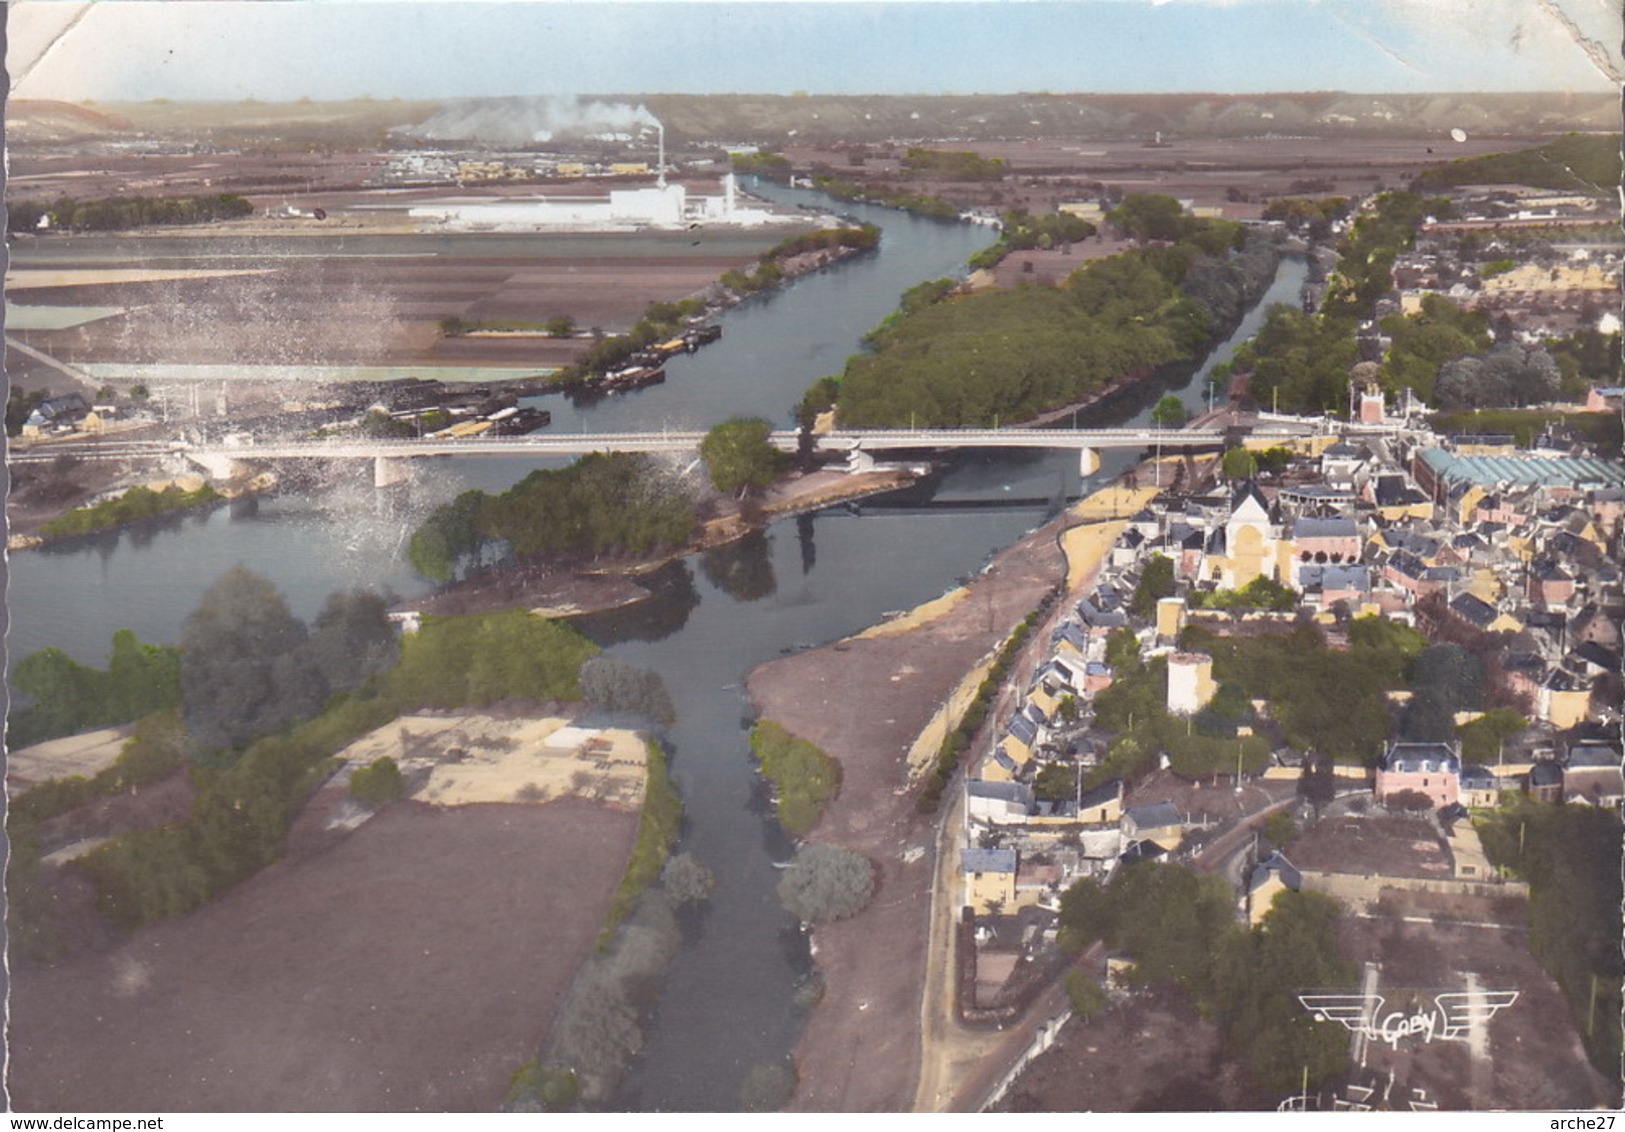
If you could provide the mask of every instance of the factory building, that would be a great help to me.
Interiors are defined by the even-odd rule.
[[[690,194],[684,185],[660,183],[653,186],[612,190],[605,196],[549,196],[489,198],[450,198],[410,208],[410,218],[427,225],[438,225],[464,230],[558,230],[621,231],[648,228],[678,229],[697,223],[756,226],[784,219],[766,209],[740,206],[735,176],[731,172],[723,178],[720,195]]]

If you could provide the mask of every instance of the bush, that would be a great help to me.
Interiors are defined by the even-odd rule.
[[[671,857],[662,870],[661,881],[668,897],[675,906],[709,900],[716,883],[715,875],[690,853],[684,852]]]
[[[786,910],[804,922],[830,921],[848,918],[860,912],[868,903],[874,890],[874,871],[872,863],[862,854],[835,845],[812,843],[799,848],[778,886],[779,897]]]
[[[776,813],[783,828],[792,836],[801,837],[812,830],[821,816],[823,805],[836,795],[841,777],[840,764],[809,741],[792,736],[776,723],[763,720],[752,729],[750,743],[764,776],[772,783],[777,796]]]
[[[349,782],[349,793],[357,799],[372,806],[381,806],[400,797],[404,791],[405,783],[404,778],[398,766],[392,758],[384,756],[365,767],[359,768],[352,773]]]

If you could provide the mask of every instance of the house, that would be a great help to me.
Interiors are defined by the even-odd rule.
[[[1505,784],[1504,780],[1487,768],[1473,763],[1461,767],[1459,776],[1458,799],[1460,804],[1469,808],[1493,808],[1499,804]]]
[[[971,908],[979,915],[997,914],[1014,909],[1016,902],[1016,881],[1018,869],[1018,852],[1014,849],[962,848],[960,852],[961,868],[965,883],[964,905]]]
[[[79,393],[69,393],[61,396],[46,398],[33,409],[23,425],[22,435],[26,437],[37,437],[49,432],[69,428],[84,418],[91,408]]]
[[[1122,780],[1114,778],[1082,794],[1078,800],[1078,821],[1091,825],[1118,824],[1122,820],[1124,787]]]
[[[1603,743],[1583,743],[1570,747],[1563,771],[1562,796],[1568,801],[1602,806],[1619,807],[1625,800],[1625,774],[1622,770],[1620,750]]]
[[[1565,605],[1575,591],[1575,578],[1557,561],[1550,558],[1540,557],[1528,564],[1526,594],[1528,600],[1548,608]]]
[[[1124,839],[1131,843],[1138,841],[1153,843],[1165,852],[1172,852],[1182,843],[1184,834],[1184,822],[1181,814],[1171,802],[1164,801],[1125,809],[1120,824]]]
[[[1291,524],[1290,552],[1295,565],[1356,563],[1361,559],[1361,541],[1357,523],[1353,518],[1337,517],[1330,518],[1300,517]]]
[[[1257,925],[1268,912],[1276,894],[1282,891],[1301,891],[1302,877],[1298,870],[1277,849],[1257,864],[1249,875],[1244,900],[1249,925]]]
[[[1381,802],[1403,792],[1413,792],[1427,796],[1435,809],[1457,803],[1460,790],[1460,768],[1459,745],[1439,742],[1392,742],[1377,763],[1373,792]]]
[[[1558,730],[1567,730],[1589,718],[1590,690],[1587,683],[1561,667],[1554,667],[1546,675],[1537,691],[1536,700],[1537,715]]]
[[[971,779],[965,782],[967,817],[971,820],[995,825],[1018,824],[1024,822],[1034,807],[1034,794],[1031,786],[1022,783]]]
[[[1564,773],[1562,764],[1554,759],[1542,759],[1535,762],[1526,778],[1526,788],[1529,796],[1538,801],[1560,803],[1563,799]]]

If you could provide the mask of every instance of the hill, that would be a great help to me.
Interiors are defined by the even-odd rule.
[[[1589,134],[1569,133],[1543,145],[1513,152],[1457,160],[1422,171],[1419,178],[1423,188],[1431,190],[1464,185],[1513,184],[1562,191],[1578,191],[1612,194],[1622,182],[1621,134]]]

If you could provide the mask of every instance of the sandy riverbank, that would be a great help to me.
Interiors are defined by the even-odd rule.
[[[827,996],[810,1018],[795,1052],[802,1081],[794,1107],[811,1111],[909,1111],[923,1087],[922,1107],[954,1107],[959,1065],[976,1063],[987,1043],[951,1023],[951,951],[947,944],[955,900],[953,868],[938,869],[939,815],[918,813],[909,782],[967,705],[995,648],[1055,585],[1087,583],[1131,514],[1156,493],[1154,488],[1130,489],[1112,486],[1082,502],[1014,544],[968,585],[854,637],[765,664],[748,675],[747,688],[759,714],[818,744],[843,764],[843,789],[814,832],[813,839],[844,845],[870,855],[881,881],[872,906],[854,919],[817,928],[817,961],[826,978]],[[919,946],[898,946],[904,940],[931,940],[924,964]],[[922,1027],[922,1003],[944,1021]]]

